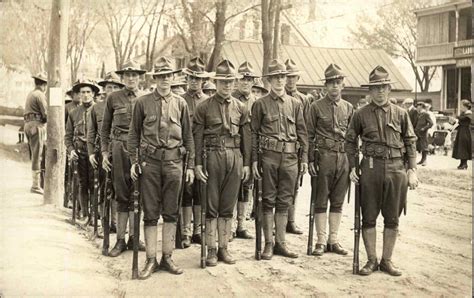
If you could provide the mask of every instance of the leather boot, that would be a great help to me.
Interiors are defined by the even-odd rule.
[[[325,213],[316,213],[315,216],[315,226],[317,237],[317,242],[315,246],[315,248],[312,253],[312,255],[318,256],[322,256],[326,251],[327,235],[326,231],[327,221],[327,214]]]
[[[183,223],[182,228],[183,226],[182,235],[183,235],[182,244],[183,248],[189,248],[191,245],[191,238],[192,234],[191,229],[191,223],[193,214],[193,210],[192,207],[182,207],[183,221]]]
[[[338,231],[340,224],[342,216],[342,213],[338,213],[330,212],[329,215],[329,238],[328,242],[327,251],[342,255],[347,255],[348,251],[343,248],[338,241]]]
[[[232,232],[232,218],[220,218],[220,216],[217,220],[218,238],[219,249],[218,250],[217,257],[218,261],[221,261],[227,264],[235,264],[235,260],[232,257],[227,250],[228,244],[229,236]]]
[[[287,213],[275,213],[275,224],[276,228],[275,239],[274,254],[276,255],[280,255],[286,257],[293,258],[297,258],[298,256],[296,253],[290,252],[287,246],[286,245],[285,239],[285,235],[288,218],[288,217]]]
[[[118,256],[127,249],[127,245],[124,239],[117,239],[117,241],[113,249],[109,252],[108,256],[112,257],[116,257]]]
[[[40,179],[41,171],[33,171],[32,174],[32,186],[30,190],[31,193],[41,194],[42,195],[44,194],[44,190],[41,188],[40,183]]]
[[[398,231],[397,229],[393,229],[385,228],[383,238],[383,249],[382,258],[379,266],[380,270],[389,274],[393,276],[401,276],[402,272],[394,266],[391,260],[392,255],[394,247],[396,242]]]
[[[295,205],[291,205],[288,209],[288,222],[286,228],[286,232],[288,233],[301,235],[303,232],[297,226],[295,222]]]
[[[367,254],[368,261],[364,266],[359,272],[359,275],[367,276],[378,270],[379,265],[377,260],[376,249],[376,228],[368,228],[366,229],[362,229],[362,235],[364,242],[364,244]]]
[[[208,247],[208,251],[206,261],[206,265],[211,267],[217,265],[217,259],[216,238],[217,222],[217,218],[213,218],[211,219],[206,219],[206,243]]]
[[[200,205],[196,205],[192,207],[193,211],[193,233],[191,241],[192,243],[201,244],[201,219],[202,221],[201,214],[201,207]]]
[[[128,218],[129,224],[129,237],[127,245],[128,250],[133,250],[134,234],[134,219],[135,217],[134,212],[131,211],[127,214],[129,214]],[[139,251],[145,251],[145,244],[141,241],[139,239],[139,246],[138,244]]]
[[[263,229],[265,241],[265,246],[263,251],[261,255],[262,260],[271,260],[273,255],[273,231],[274,217],[273,213],[266,213],[264,214],[263,215]]]
[[[150,277],[154,272],[158,271],[158,264],[156,259],[157,243],[157,226],[144,226],[144,233],[146,245],[146,253],[147,259],[145,264],[145,268],[141,271],[139,275],[139,279],[146,279]]]
[[[245,219],[246,207],[247,202],[238,202],[237,207],[237,228],[235,234],[236,234],[236,238],[247,239],[253,239],[252,235],[249,233],[247,229],[245,229],[243,224]]]
[[[127,249],[127,245],[125,241],[125,236],[128,218],[128,212],[118,212],[117,235],[117,242],[113,249],[109,252],[109,256],[112,257],[116,257],[120,255],[121,253]]]
[[[129,250],[133,250],[134,236],[135,235],[130,235],[132,236],[129,236],[127,244],[127,249]],[[140,240],[139,241],[138,250],[141,251],[146,251],[146,247],[144,243]]]
[[[162,234],[162,257],[160,263],[160,269],[170,272],[170,273],[178,275],[183,273],[183,270],[180,268],[173,262],[172,257],[173,249],[175,245],[176,223],[165,222],[163,225]]]

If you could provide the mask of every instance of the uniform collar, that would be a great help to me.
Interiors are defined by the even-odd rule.
[[[331,100],[327,94],[326,94],[324,98],[325,101],[330,105],[332,104],[336,106],[340,106],[339,105],[341,101],[341,97],[340,97],[335,101],[332,100],[332,98]]]
[[[126,87],[122,89],[125,91],[126,95],[131,96],[136,96],[138,94],[139,90],[137,87],[137,89],[133,89],[133,90]]]
[[[199,99],[205,94],[202,91],[202,89],[200,89],[196,91],[187,90],[186,92],[189,96],[193,97],[197,97]]]
[[[276,101],[278,99],[279,99],[284,102],[285,102],[285,101],[287,97],[286,93],[281,96],[277,95],[272,89],[269,94],[272,98],[272,99]]]
[[[288,95],[293,96],[293,95],[298,93],[298,92],[297,88],[296,88],[292,90],[288,89],[285,85],[285,90]]]
[[[376,104],[373,102],[370,103],[372,109],[374,112],[377,108],[381,108],[384,112],[387,112],[390,108],[390,103],[388,100],[384,105],[380,106]]]
[[[223,98],[222,96],[217,93],[214,96],[214,97],[218,102],[222,104],[223,103],[225,102],[230,103],[231,101],[231,96],[227,97],[228,98]]]
[[[172,96],[172,92],[170,91],[166,96],[162,96],[157,90],[156,88],[153,92],[154,99],[157,100],[161,100],[161,99],[165,101],[165,102],[169,102]]]
[[[235,92],[235,96],[233,97],[236,97],[240,99],[242,98],[247,101],[248,100],[250,99],[252,93],[251,92],[247,95],[246,95],[239,90],[236,90]]]

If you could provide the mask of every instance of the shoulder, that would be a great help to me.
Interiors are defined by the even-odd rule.
[[[111,93],[107,96],[107,101],[110,102],[111,102],[117,99],[118,98],[125,96],[125,89],[121,89],[116,91],[115,91]]]
[[[353,109],[353,105],[348,101],[342,98],[341,99],[341,103],[348,108],[352,110]]]

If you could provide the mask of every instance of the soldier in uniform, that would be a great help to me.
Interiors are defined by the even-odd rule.
[[[250,177],[251,139],[249,121],[249,112],[246,105],[231,95],[234,88],[235,79],[239,77],[232,63],[226,59],[217,64],[216,74],[213,78],[216,82],[217,93],[198,105],[194,118],[194,137],[196,148],[196,175],[207,186],[206,235],[206,242],[208,249],[206,262],[207,266],[216,266],[218,260],[228,264],[236,263],[228,251],[228,244],[229,236],[232,232],[232,218],[240,186],[240,179],[245,183]],[[204,149],[207,153],[207,173],[203,173],[203,166],[202,153]],[[216,227],[218,239],[218,250],[216,256]]]
[[[398,276],[402,274],[392,263],[392,254],[398,233],[399,217],[406,202],[407,187],[414,189],[418,183],[416,171],[416,154],[415,147],[416,137],[408,113],[403,109],[388,102],[392,82],[387,71],[382,66],[378,66],[369,74],[369,92],[371,96],[371,103],[355,111],[346,136],[346,149],[351,170],[350,177],[353,182],[361,184],[362,234],[368,258],[366,265],[360,270],[359,275],[369,275],[378,269],[394,276]],[[377,258],[376,249],[376,221],[380,211],[384,219],[383,248],[382,258],[379,265]],[[356,157],[358,153],[358,137],[362,140],[362,149],[363,158],[360,165],[360,173],[356,172],[355,167]]]
[[[66,126],[65,143],[69,155],[69,159],[77,161],[78,168],[79,192],[79,201],[82,214],[84,218],[89,217],[89,198],[92,188],[92,172],[89,163],[87,148],[86,132],[87,126],[87,114],[94,104],[93,99],[95,95],[99,92],[99,88],[91,80],[84,80],[74,84],[74,91],[81,95],[82,104],[73,110],[69,115]]]
[[[253,86],[252,87],[252,93],[256,99],[257,99],[269,93],[268,92],[268,91],[264,86],[260,78],[256,79]]]
[[[416,108],[414,106],[414,100],[411,98],[406,98],[403,102],[403,106],[407,111],[409,115],[413,127],[416,127],[416,123],[418,116],[418,112]]]
[[[130,169],[131,165],[129,157],[127,153],[127,144],[128,132],[131,118],[132,108],[135,102],[136,98],[143,94],[138,88],[140,76],[145,73],[135,61],[129,61],[124,64],[123,68],[115,73],[122,75],[122,82],[126,86],[122,89],[111,93],[107,98],[104,110],[101,133],[102,166],[107,171],[113,170],[112,174],[113,185],[117,202],[117,241],[113,249],[109,252],[109,256],[114,257],[118,256],[127,249],[133,250],[133,222],[134,224],[133,201],[131,196],[132,184],[130,176]],[[128,243],[125,242],[125,236],[127,225],[127,221],[129,221],[129,236]],[[140,242],[140,250],[144,252],[144,244]],[[108,160],[111,154],[112,163]]]
[[[182,205],[182,214],[183,218],[182,233],[183,237],[182,242],[184,248],[188,248],[193,243],[201,244],[201,209],[197,182],[196,184],[186,185],[185,187]],[[187,85],[188,87],[186,92],[183,96],[189,108],[189,113],[192,122],[197,106],[209,97],[202,92],[202,83],[204,79],[208,78],[211,74],[205,71],[205,65],[201,58],[197,57],[190,60],[187,66],[183,71],[186,76]],[[193,226],[191,229],[191,221],[193,221]]]
[[[349,184],[349,166],[344,147],[344,139],[353,111],[353,106],[348,102],[340,97],[344,86],[344,75],[340,67],[335,64],[330,64],[325,71],[325,78],[326,96],[312,103],[309,110],[308,117],[309,162],[309,171],[312,176],[316,176],[316,186],[315,215],[315,223],[317,235],[317,241],[313,255],[321,256],[327,251],[343,255],[348,253],[338,242],[338,231],[342,215],[342,208]],[[328,220],[327,212],[328,202],[330,202],[329,217],[329,239],[327,238],[326,227]]]
[[[296,85],[300,77],[300,71],[292,59],[287,59],[285,62],[286,70],[288,71],[286,83],[285,88],[286,94],[298,100],[302,103],[303,107],[303,115],[306,122],[307,119],[307,112],[309,108],[309,102],[306,96],[302,93],[298,91]],[[295,196],[289,207],[288,212],[288,223],[286,229],[287,233],[298,234],[302,234],[303,232],[297,226],[295,222],[295,211],[296,205],[297,193],[295,193]]]
[[[92,106],[88,116],[89,116],[87,124],[87,141],[89,160],[93,168],[96,169],[102,164],[102,157],[100,144],[101,140],[100,136],[102,125],[104,110],[106,102],[107,101],[98,99],[95,105]],[[109,72],[102,81],[97,82],[102,87],[106,97],[112,93],[121,89],[125,86],[120,82],[120,77],[114,72]],[[112,199],[111,206],[111,220],[110,233],[116,233],[117,209],[117,202]],[[105,180],[105,173],[99,169],[101,185]]]
[[[28,142],[30,148],[32,164],[32,185],[30,190],[32,193],[43,194],[43,190],[40,184],[41,176],[41,163],[43,155],[43,152],[46,141],[47,104],[46,96],[45,95],[47,84],[47,77],[46,73],[39,73],[38,75],[32,76],[35,84],[35,89],[28,94],[25,105],[24,114],[24,129]]]
[[[430,116],[427,112],[426,105],[424,102],[417,102],[417,118],[416,123],[414,126],[414,130],[417,137],[416,147],[417,151],[422,154],[422,158],[417,164],[424,166],[428,165],[427,164],[427,158],[429,149],[428,148],[429,143],[428,140],[428,130],[433,126],[433,122]]]
[[[236,92],[235,90],[232,95],[246,105],[247,109],[249,112],[249,121],[250,123],[252,104],[256,101],[256,97],[252,94],[251,90],[254,84],[255,79],[259,77],[255,72],[251,63],[246,61],[240,65],[237,72],[243,77],[238,80]],[[235,232],[235,237],[243,239],[253,239],[252,235],[248,231],[244,226],[244,222],[246,218],[246,209],[248,205],[252,206],[251,201],[253,185],[253,179],[248,179],[244,184],[242,181],[241,190],[239,193],[237,207],[237,226]]]
[[[202,89],[203,93],[207,95],[208,97],[213,96],[216,92],[216,87],[214,83],[210,82],[205,82]]]
[[[285,92],[285,86],[287,71],[285,65],[276,59],[270,62],[266,76],[271,86],[271,92],[255,102],[252,109],[252,147],[253,174],[258,179],[262,179],[263,215],[263,228],[265,240],[265,246],[261,259],[270,260],[274,254],[297,259],[297,254],[290,251],[285,242],[285,236],[288,219],[288,210],[294,197],[295,187],[298,174],[298,152],[300,145],[303,154],[300,168],[302,176],[307,170],[307,164],[308,144],[306,127],[303,115],[303,105],[301,101],[289,96]],[[258,147],[262,148],[262,173],[258,167],[257,157]],[[276,226],[275,235],[275,246],[273,242],[273,225],[274,221]]]
[[[66,124],[69,117],[69,116],[74,109],[81,104],[81,96],[79,92],[75,89],[74,90],[74,85],[78,83],[79,83],[79,81],[75,81],[77,82],[72,86],[70,90],[68,90],[69,96],[71,97],[71,101],[66,104],[65,107],[65,122]]]
[[[169,59],[163,57],[158,59],[153,75],[157,86],[154,92],[143,96],[137,99],[134,108],[128,139],[128,150],[132,164],[130,173],[133,180],[141,179],[141,194],[143,202],[146,249],[147,260],[144,269],[140,274],[140,279],[146,279],[154,272],[161,269],[177,275],[183,273],[182,269],[175,265],[171,257],[175,244],[176,226],[178,215],[180,189],[185,182],[191,184],[194,179],[194,145],[188,107],[183,98],[170,92],[173,74],[179,71],[173,70]],[[159,265],[156,259],[157,239],[157,225],[160,215],[163,217],[162,242],[162,257]],[[189,162],[185,181],[182,181],[183,171],[183,155],[187,151],[189,155]],[[138,150],[141,161],[142,178],[138,177],[137,172],[140,162],[137,158]]]

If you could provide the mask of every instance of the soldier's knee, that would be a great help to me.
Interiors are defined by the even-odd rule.
[[[163,221],[167,223],[173,223],[177,222],[177,216],[170,215],[166,214],[163,214],[162,217],[163,217]]]
[[[319,207],[315,208],[315,213],[326,213],[327,211],[327,207]]]
[[[333,205],[335,206],[331,205],[330,208],[330,212],[333,213],[342,213],[342,204],[340,205]]]
[[[376,227],[376,221],[363,221],[362,226],[363,229],[367,229]]]
[[[275,213],[282,214],[288,214],[288,206],[287,208],[277,207],[275,209]]]
[[[264,206],[262,209],[263,209],[263,214],[273,214],[273,207]]]
[[[158,223],[158,219],[149,220],[145,220],[144,218],[144,226],[156,226]]]
[[[399,226],[398,222],[384,222],[384,227],[388,229],[392,229],[397,230],[398,228],[398,224]]]

